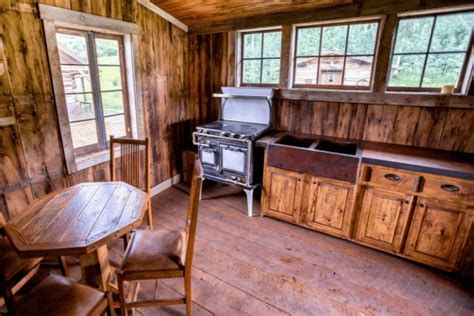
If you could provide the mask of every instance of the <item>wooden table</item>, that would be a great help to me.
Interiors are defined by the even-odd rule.
[[[80,256],[80,263],[83,283],[102,289],[107,289],[108,279],[111,271],[106,243],[110,240],[119,237],[141,225],[145,213],[147,202],[147,197],[146,193],[134,187],[122,182],[103,182],[101,183],[84,183],[76,185],[38,200],[31,205],[18,217],[10,221],[5,227],[6,233],[21,257],[68,256]]]

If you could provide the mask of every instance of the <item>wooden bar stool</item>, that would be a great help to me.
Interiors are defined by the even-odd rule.
[[[134,232],[129,245],[126,251],[121,270],[118,274],[119,295],[122,315],[127,315],[127,308],[157,306],[181,304],[186,304],[186,314],[191,316],[192,310],[191,285],[191,272],[198,212],[202,186],[203,176],[203,170],[200,161],[196,160],[194,167],[190,196],[190,200],[188,208],[185,229],[184,231],[176,230],[177,231],[157,230],[152,231],[144,230],[138,230]],[[171,300],[162,300],[127,302],[125,301],[124,290],[124,281],[129,281],[151,279],[164,279],[167,278],[184,278],[185,292],[185,297]]]
[[[72,315],[70,316],[95,315],[102,315],[107,309],[110,315],[115,315],[112,299],[110,293],[105,293],[96,289],[76,282],[68,278],[62,276],[51,274],[13,306],[13,315],[24,316],[40,316],[44,315],[53,316]]]
[[[23,259],[19,257],[7,237],[1,237],[3,234],[2,229],[5,224],[5,220],[2,214],[0,214],[0,295],[3,296],[5,303],[9,312],[12,311],[15,300],[14,296],[36,273],[39,269],[39,266],[42,258]]]

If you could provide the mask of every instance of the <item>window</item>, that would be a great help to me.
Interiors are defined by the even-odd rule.
[[[296,28],[296,44],[294,58],[293,87],[318,87],[336,89],[370,89],[372,78],[375,50],[379,25],[379,21],[363,21],[363,22],[339,24],[329,24],[317,26],[304,26]]]
[[[242,41],[241,76],[241,85],[276,85],[279,83],[280,73],[281,36],[281,30],[269,30],[267,31],[247,32],[242,34]]]
[[[129,114],[124,59],[123,36],[104,34],[66,29],[57,29],[56,38],[61,68],[61,72],[71,133],[73,147],[76,154],[82,154],[107,148],[107,142],[111,135],[116,137],[129,136],[131,131]]]
[[[468,53],[472,48],[472,32],[474,25],[474,11],[433,15],[418,17],[408,17],[400,20],[397,27],[396,38],[392,55],[391,66],[388,86],[388,90],[407,90],[438,91],[443,85],[448,84],[454,85],[459,92],[467,62]]]

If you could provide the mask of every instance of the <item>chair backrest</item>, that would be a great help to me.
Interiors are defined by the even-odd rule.
[[[149,194],[151,190],[150,167],[150,143],[148,137],[144,140],[125,138],[115,138],[111,135],[110,140],[110,171],[111,181],[122,181],[145,191]],[[115,151],[117,145],[120,149],[120,157],[115,158]],[[117,172],[117,162],[119,166],[119,170]]]
[[[191,269],[193,255],[194,249],[195,237],[199,205],[201,197],[202,186],[203,178],[203,168],[201,162],[197,159],[194,164],[194,168],[191,186],[190,197],[187,213],[186,224],[186,232],[187,242],[185,264],[185,273],[189,273]]]

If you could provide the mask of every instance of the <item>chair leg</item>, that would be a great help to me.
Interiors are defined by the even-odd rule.
[[[148,218],[148,226],[149,230],[153,230],[153,225],[152,214],[151,201],[149,201],[148,204],[148,208],[147,212]]]
[[[130,237],[130,236],[128,233],[122,236],[124,246],[124,250],[126,250],[127,249]]]
[[[126,316],[128,315],[128,311],[126,305],[125,299],[123,279],[121,274],[119,273],[118,272],[117,277],[119,293],[119,299],[121,311],[121,316]]]
[[[107,307],[109,315],[112,316],[116,316],[113,301],[113,300],[111,292],[107,292],[106,294],[107,298],[108,307]]]
[[[185,276],[184,280],[185,292],[186,313],[187,316],[191,316],[192,314],[192,303],[191,284],[191,276]]]
[[[8,314],[11,314],[13,311],[13,307],[15,300],[15,299],[10,287],[5,286],[7,285],[2,284],[0,289],[0,293],[3,298],[4,298],[5,304],[7,308]]]
[[[59,256],[61,257],[57,257],[58,262],[60,271],[63,276],[68,277],[68,272],[67,263],[65,257]]]

